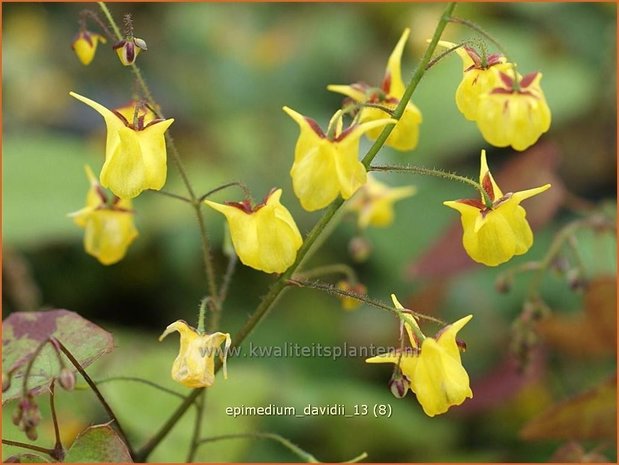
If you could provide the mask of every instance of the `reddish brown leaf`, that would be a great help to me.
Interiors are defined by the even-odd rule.
[[[520,434],[523,439],[530,440],[550,439],[577,440],[597,439],[602,440],[616,440],[616,377],[614,376],[599,385],[572,398],[555,404],[527,423]]]

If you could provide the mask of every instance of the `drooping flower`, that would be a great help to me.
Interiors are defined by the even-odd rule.
[[[330,124],[334,130],[332,134],[325,134],[315,121],[296,112],[285,106],[284,110],[300,126],[300,135],[296,144],[294,162],[290,173],[292,178],[294,191],[304,209],[312,211],[326,207],[340,195],[345,199],[351,197],[366,181],[367,176],[365,167],[358,158],[360,136],[368,131],[395,121],[385,118],[351,126],[343,131],[341,114],[336,113]]]
[[[406,88],[402,80],[401,69],[401,61],[404,47],[408,38],[410,30],[406,28],[389,58],[384,78],[379,89],[362,82],[349,85],[328,85],[328,90],[340,93],[360,103],[376,104],[394,110],[399,103]],[[419,135],[419,126],[422,121],[422,116],[420,111],[413,103],[409,101],[402,116],[388,137],[386,145],[401,151],[408,151],[413,149],[417,146]],[[365,107],[361,109],[360,122],[376,121],[389,115],[385,112],[378,108]],[[377,127],[368,131],[367,136],[374,141],[382,131],[382,127]]]
[[[121,62],[125,66],[129,66],[133,64],[141,51],[147,51],[147,46],[145,41],[139,38],[129,37],[122,40],[113,45],[113,48],[116,52]]]
[[[531,73],[516,81],[507,74],[500,72],[501,83],[488,93],[480,96],[476,121],[479,128],[485,140],[494,146],[501,147],[512,146],[515,150],[522,151],[535,143],[541,135],[549,130],[551,122],[551,114],[540,85],[542,74],[537,72]]]
[[[348,210],[358,213],[358,224],[359,228],[364,229],[369,226],[378,227],[387,227],[393,222],[394,214],[394,210],[393,206],[396,201],[409,197],[415,194],[416,190],[415,186],[407,186],[392,188],[378,181],[373,176],[368,175],[367,183],[356,193],[347,206]]]
[[[130,245],[138,235],[133,219],[134,213],[132,209],[131,200],[115,198],[109,201],[97,181],[90,167],[86,166],[86,173],[91,185],[86,198],[86,207],[74,213],[70,214],[77,225],[85,229],[84,242],[84,247],[87,253],[95,257],[104,265],[110,265],[118,262],[124,257]]]
[[[81,101],[95,110],[104,118],[107,127],[106,158],[100,174],[100,183],[122,199],[134,198],[146,189],[160,190],[165,183],[167,174],[167,157],[164,133],[175,119],[162,120],[155,117],[150,110],[134,102],[131,110],[113,111],[83,96],[70,91],[70,95]],[[129,119],[123,115],[131,114]]]
[[[444,413],[452,406],[462,404],[466,398],[472,398],[473,394],[470,388],[469,377],[461,362],[460,349],[456,340],[456,335],[471,319],[473,315],[469,315],[442,329],[435,337],[426,337],[421,333],[414,317],[405,318],[404,322],[411,348],[403,352],[395,352],[366,359],[366,363],[393,363],[399,366],[402,373],[408,380],[410,384],[410,388],[415,394],[425,413],[430,417]],[[404,310],[396,297],[392,295],[393,304],[397,309]],[[399,397],[403,397],[402,393],[398,392]],[[409,387],[404,382],[403,387]]]
[[[492,203],[489,207],[485,203],[483,197],[481,201],[476,199],[464,199],[443,202],[445,205],[460,212],[463,231],[463,245],[468,255],[477,262],[490,266],[496,266],[509,260],[515,255],[525,254],[533,244],[533,235],[530,227],[526,219],[526,211],[519,205],[522,201],[541,193],[550,188],[550,184],[519,192],[503,194],[491,175],[487,165],[485,150],[481,151],[480,183]]]
[[[99,34],[90,32],[91,31],[83,30],[78,32],[74,38],[71,46],[77,57],[83,65],[89,65],[94,58],[99,41],[100,42],[105,44],[107,41],[105,37]]]
[[[180,335],[180,348],[179,353],[172,365],[171,375],[174,380],[190,388],[196,388],[209,387],[213,385],[215,376],[214,369],[214,357],[218,354],[223,363],[224,378],[227,378],[226,358],[228,350],[231,344],[231,339],[228,333],[217,332],[210,334],[200,334],[181,319],[168,326],[159,338],[159,342],[176,330]],[[220,349],[224,343],[223,351]]]
[[[464,115],[466,119],[474,121],[477,117],[477,110],[481,96],[490,92],[501,83],[499,72],[510,72],[513,68],[513,64],[506,62],[506,58],[499,54],[491,54],[484,58],[480,57],[474,49],[468,46],[464,46],[456,49],[456,52],[462,60],[463,68],[463,78],[456,91],[455,97],[457,106],[460,112]],[[438,45],[447,48],[453,48],[456,44],[445,41],[439,41]]]
[[[290,213],[279,201],[283,190],[277,189],[268,194],[262,204],[252,206],[248,200],[241,202],[229,202],[221,204],[207,200],[203,201],[212,208],[225,215],[229,226],[230,234],[234,248],[242,263],[255,269],[270,273],[282,273],[294,263],[297,252],[303,241],[300,233]]]

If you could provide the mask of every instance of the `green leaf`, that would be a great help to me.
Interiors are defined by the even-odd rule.
[[[125,444],[114,430],[107,424],[92,426],[86,429],[78,436],[65,457],[64,463],[91,463],[95,462],[122,463],[132,462],[132,459]]]
[[[23,387],[23,379],[29,362],[41,344],[52,336],[61,342],[73,355],[83,367],[87,367],[102,355],[113,350],[113,339],[111,334],[93,323],[70,311],[61,309],[42,312],[18,312],[10,314],[3,323],[3,343],[2,358],[3,372],[12,372],[10,388],[3,394],[2,403],[20,397]],[[28,378],[28,390],[34,389],[33,394],[43,393],[52,380],[59,375],[61,368],[58,355],[50,343],[44,346],[34,362]],[[63,356],[66,367],[73,368],[72,364]]]
[[[41,456],[37,454],[29,453],[23,453],[25,454],[20,454],[12,456],[3,461],[6,463],[52,463],[52,460]]]

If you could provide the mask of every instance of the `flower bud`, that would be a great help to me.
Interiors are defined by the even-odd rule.
[[[399,368],[396,368],[388,384],[390,390],[394,397],[399,398],[404,398],[406,395],[410,386],[408,379],[403,375]]]
[[[32,441],[36,441],[38,437],[38,433],[37,432],[36,427],[32,426],[25,428],[25,433],[28,439]]]
[[[75,386],[76,380],[75,374],[68,368],[64,367],[61,371],[58,379],[61,387],[68,391],[73,390]]]
[[[89,65],[92,61],[95,55],[98,43],[106,43],[106,38],[102,35],[83,30],[78,33],[73,40],[71,47],[80,61],[84,65]]]
[[[510,292],[512,286],[513,280],[511,275],[503,274],[499,275],[495,281],[495,288],[497,292],[504,294]]]
[[[579,291],[584,290],[587,284],[586,279],[582,275],[578,268],[573,268],[568,270],[566,274],[566,279],[571,290],[575,291]]]
[[[138,55],[142,50],[146,51],[147,47],[145,41],[141,39],[132,37],[129,37],[116,43],[113,47],[117,54],[121,62],[125,66],[133,65]]]
[[[366,261],[371,253],[372,249],[372,245],[368,239],[362,236],[358,236],[351,239],[349,243],[349,252],[354,261],[358,262],[362,262]]]

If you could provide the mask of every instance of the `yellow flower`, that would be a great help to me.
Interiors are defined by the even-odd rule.
[[[522,151],[532,145],[550,128],[551,120],[551,114],[540,85],[541,73],[532,73],[519,79],[519,88],[516,89],[512,78],[506,74],[500,73],[503,85],[496,87],[487,94],[480,96],[476,122],[485,140],[494,146],[501,147],[512,146],[515,150]]]
[[[452,406],[462,404],[466,398],[472,398],[473,394],[470,388],[468,375],[461,362],[460,350],[456,341],[456,335],[471,319],[473,315],[469,315],[442,329],[435,337],[424,337],[420,345],[417,340],[417,334],[422,335],[413,316],[404,320],[405,325],[412,349],[402,353],[392,353],[378,356],[367,359],[366,363],[393,363],[399,366],[403,374],[410,381],[410,389],[414,392],[426,415],[431,417],[444,413]],[[392,299],[397,309],[403,310],[402,306],[393,294]]]
[[[255,269],[270,273],[282,273],[294,263],[297,252],[303,241],[300,233],[290,213],[279,201],[283,190],[277,189],[269,194],[263,203],[252,208],[248,201],[236,203],[229,202],[225,205],[205,200],[207,205],[225,215],[228,222],[231,237],[234,248],[242,263]]]
[[[76,35],[71,46],[81,63],[87,65],[91,63],[95,55],[98,43],[107,43],[106,38],[102,35],[85,30],[83,30]]]
[[[175,331],[180,333],[180,350],[172,366],[171,375],[174,380],[190,388],[210,387],[214,382],[214,356],[218,354],[223,362],[224,378],[227,378],[226,360],[231,341],[230,334],[224,333],[200,334],[181,319],[168,326],[159,338],[159,342],[168,335]],[[224,342],[224,348],[222,353],[220,346]]]
[[[507,63],[504,56],[497,54],[491,54],[487,56],[484,64],[475,50],[468,46],[464,46],[455,50],[462,60],[463,66],[463,78],[456,91],[456,103],[459,110],[468,120],[476,120],[479,102],[481,95],[487,94],[501,83],[500,72],[510,72],[513,66],[511,63]],[[438,45],[448,48],[453,48],[456,44],[445,41],[439,41]]]
[[[366,103],[377,104],[393,110],[398,104],[406,88],[402,80],[401,71],[401,61],[404,47],[408,38],[410,30],[406,28],[389,58],[383,82],[380,88],[373,88],[364,83],[358,83],[350,85],[328,85],[328,90],[340,93],[360,103]],[[403,115],[397,123],[386,141],[386,145],[401,151],[413,150],[417,146],[419,135],[419,126],[422,121],[422,116],[419,110],[410,100]],[[374,121],[385,117],[385,112],[377,108],[364,107],[361,111],[360,122]],[[367,136],[374,141],[383,130],[377,127],[368,131]]]
[[[367,228],[368,226],[381,227],[387,227],[393,222],[394,214],[393,204],[398,200],[409,197],[415,194],[416,190],[415,186],[408,186],[392,188],[378,181],[373,176],[368,175],[367,183],[363,186],[351,200],[347,207],[351,211],[358,212],[358,224],[359,228]]]
[[[327,206],[340,195],[345,199],[351,197],[366,181],[366,169],[358,159],[359,141],[362,133],[395,121],[385,118],[352,126],[343,131],[341,113],[336,113],[329,126],[335,130],[326,136],[315,121],[302,115],[285,106],[284,111],[300,125],[300,135],[296,145],[294,161],[291,171],[294,191],[304,209],[311,211],[321,209]]]
[[[339,290],[350,292],[365,296],[367,293],[367,288],[363,284],[359,283],[353,283],[347,280],[343,280],[336,283],[336,288]],[[344,310],[354,310],[360,307],[363,302],[355,298],[343,295],[338,297]]]
[[[526,212],[519,204],[524,200],[534,196],[550,188],[550,184],[519,192],[503,194],[495,182],[487,166],[485,150],[481,151],[480,183],[493,204],[489,207],[484,204],[484,200],[470,199],[462,199],[454,201],[447,201],[443,204],[460,212],[463,231],[463,245],[468,255],[477,262],[490,266],[496,266],[509,260],[515,255],[525,254],[533,244],[533,235],[530,227],[526,219]]]
[[[103,186],[110,189],[115,195],[123,199],[137,197],[144,189],[160,190],[165,183],[167,174],[167,157],[164,133],[175,119],[155,119],[150,110],[145,110],[141,105],[133,104],[133,109],[129,112],[132,118],[128,119],[121,113],[109,110],[96,102],[70,91],[70,95],[81,101],[95,110],[104,118],[107,127],[106,158],[100,174],[100,181]]]
[[[125,67],[133,64],[139,54],[142,50],[146,51],[147,47],[145,41],[139,38],[129,37],[131,38],[124,39],[114,44],[113,48],[116,52],[121,62]]]
[[[129,246],[138,235],[133,220],[133,212],[130,199],[123,200],[115,198],[110,206],[90,167],[85,166],[86,172],[91,186],[88,192],[86,200],[86,207],[74,213],[70,214],[77,225],[85,229],[84,246],[87,253],[95,257],[104,265],[110,265],[119,261],[124,257]]]

